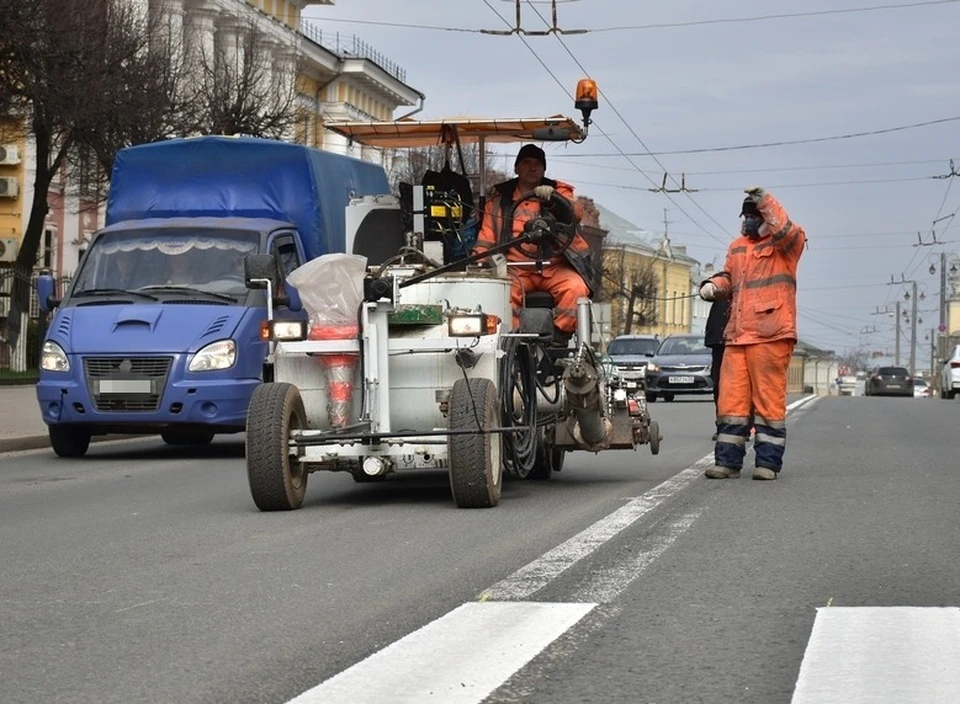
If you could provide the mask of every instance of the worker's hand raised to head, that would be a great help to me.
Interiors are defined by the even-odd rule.
[[[534,195],[544,201],[549,201],[553,196],[555,192],[554,187],[547,185],[539,185],[534,188]]]
[[[717,291],[716,285],[711,282],[706,282],[699,288],[699,294],[702,299],[706,301],[714,301],[716,297]]]

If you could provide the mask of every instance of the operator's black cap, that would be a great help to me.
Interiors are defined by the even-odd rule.
[[[763,217],[753,199],[749,196],[743,200],[740,216],[748,215]]]
[[[533,144],[525,144],[518,152],[515,162],[515,166],[523,159],[528,158],[537,159],[546,169],[546,162],[544,150]]]

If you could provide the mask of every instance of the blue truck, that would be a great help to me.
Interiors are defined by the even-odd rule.
[[[37,396],[54,451],[61,457],[83,457],[93,435],[159,433],[169,445],[209,444],[215,434],[243,432],[252,391],[263,379],[267,343],[260,339],[260,326],[271,304],[277,317],[305,317],[294,291],[283,291],[285,277],[308,259],[345,250],[345,209],[350,199],[390,193],[386,172],[379,165],[294,144],[254,138],[206,136],[165,141],[122,149],[115,160],[106,210],[106,226],[95,234],[62,301],[55,298],[54,280],[48,274],[38,277],[37,291],[43,312],[55,311],[42,346]],[[264,290],[245,287],[244,259],[249,254],[271,254],[276,262],[278,288],[269,302]]]

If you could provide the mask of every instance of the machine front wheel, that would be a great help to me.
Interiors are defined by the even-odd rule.
[[[449,403],[449,430],[478,432],[449,435],[448,442],[449,479],[454,500],[459,508],[481,508],[497,506],[501,495],[503,472],[501,450],[502,437],[497,433],[485,432],[499,426],[500,411],[496,387],[490,379],[475,378],[470,380],[458,379],[453,386]]]
[[[659,425],[657,421],[651,421],[649,425],[649,430],[650,438],[649,442],[652,455],[658,455],[660,450],[661,435]]]
[[[296,387],[287,383],[264,383],[255,389],[249,406],[246,439],[246,464],[252,498],[261,511],[289,510],[299,508],[302,504],[306,489],[308,473],[304,465],[297,461],[298,451],[290,445],[291,430],[306,428],[306,415],[301,395]]]

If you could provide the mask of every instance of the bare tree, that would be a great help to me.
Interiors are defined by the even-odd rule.
[[[242,134],[252,136],[279,139],[290,136],[300,119],[296,109],[296,54],[286,50],[277,55],[268,35],[252,20],[239,22],[212,51],[203,47],[199,48],[202,58],[197,67],[201,73],[195,84],[200,114],[199,125],[202,132],[214,134]]]
[[[455,147],[449,150],[441,145],[412,149],[396,155],[391,160],[393,166],[389,174],[394,191],[400,182],[420,184],[427,170],[440,171],[448,160],[453,170],[463,174],[470,180],[475,194],[479,191],[479,144],[472,143],[463,146],[459,153]],[[488,165],[494,160],[494,155],[488,151],[485,158],[485,183],[487,188],[497,183],[508,180],[512,177]],[[462,165],[459,154],[462,153]]]
[[[656,324],[658,320],[658,311],[657,298],[659,283],[654,268],[654,259],[628,253],[625,246],[603,250],[602,261],[604,284],[604,298],[612,302],[611,321],[611,330],[618,334],[630,334],[634,325],[638,327],[648,327]]]
[[[867,363],[870,355],[866,348],[862,347],[857,347],[847,352],[843,355],[839,357],[840,364],[848,367],[852,372],[858,370],[863,370],[867,369]]]
[[[178,49],[169,43],[180,38],[161,31],[162,16],[144,16],[133,3],[104,0],[0,0],[0,105],[16,118],[7,122],[6,138],[31,136],[35,149],[33,197],[16,262],[10,309],[4,332],[7,343],[14,347],[20,335],[21,313],[29,302],[29,277],[35,265],[48,208],[47,198],[51,184],[63,172],[79,180],[83,191],[96,191],[108,176],[116,151],[125,146],[157,139],[190,129],[193,111],[178,91],[182,64],[175,61]]]

